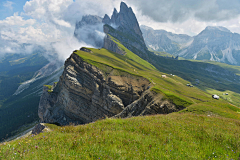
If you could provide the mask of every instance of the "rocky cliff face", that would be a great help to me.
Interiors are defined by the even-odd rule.
[[[106,66],[107,73],[100,69],[86,62],[74,53],[66,61],[64,71],[58,83],[50,89],[45,87],[40,101],[38,114],[42,122],[50,123],[54,123],[62,125],[66,125],[70,123],[80,124],[92,122],[107,117],[127,117],[163,113],[169,113],[181,110],[173,104],[165,100],[157,94],[150,92],[151,84],[147,79],[137,76],[132,75],[116,69]],[[102,19],[96,16],[87,16],[83,17],[82,21],[76,24],[75,36],[81,40],[82,34],[77,33],[83,29],[91,29],[91,27],[101,26],[104,22],[104,32],[106,35],[104,39],[104,48],[122,55],[125,54],[111,38],[111,36],[118,40],[127,48],[146,60],[148,51],[142,36],[142,33],[136,18],[131,8],[129,8],[122,1],[119,14],[116,9],[115,9],[111,18],[107,15]],[[96,46],[97,44],[95,40],[96,36],[88,35],[87,36]],[[82,48],[81,51],[90,52],[87,48]]]
[[[49,88],[45,87],[44,92],[41,98],[39,108],[39,116],[42,122],[53,123],[57,123],[61,125],[65,125],[71,123],[88,123],[106,117],[111,117],[121,112],[130,104],[141,97],[141,96],[150,86],[150,82],[146,79],[139,77],[138,78],[132,75],[120,76],[116,76],[112,74],[118,72],[113,69],[109,75],[107,76],[100,70],[96,67],[84,62],[80,57],[73,53],[70,58],[69,57],[65,63],[65,68],[60,80],[56,86],[53,86],[53,89],[49,91]]]
[[[105,48],[116,53],[123,55],[125,54],[125,52],[119,48],[119,46],[113,41],[109,35],[106,35],[105,39],[104,37],[104,48]]]
[[[166,100],[162,100],[162,96],[151,91],[150,92],[151,84],[146,78],[132,75],[106,66],[107,73],[81,59],[79,56],[74,53],[66,61],[64,71],[58,83],[51,87],[53,88],[45,87],[40,101],[38,113],[42,122],[59,124],[62,125],[66,125],[71,123],[78,124],[82,124],[92,122],[107,117],[128,117],[142,115],[147,115],[163,113],[164,114],[181,110],[174,105]]]
[[[119,40],[124,46],[134,53],[145,59],[149,59],[147,53],[149,52],[144,41],[140,27],[135,15],[131,7],[129,7],[123,2],[121,2],[120,8],[120,12],[118,12],[115,8],[112,15],[110,20],[109,15],[105,15],[104,20],[103,18],[103,23],[105,23],[104,28],[104,33],[112,36]],[[105,47],[110,45],[104,45],[104,47],[109,50],[114,51],[113,48],[107,48]],[[108,42],[109,41],[105,41],[104,43]]]

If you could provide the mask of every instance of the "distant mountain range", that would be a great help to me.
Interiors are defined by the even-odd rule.
[[[233,33],[226,28],[218,26],[215,27],[211,26],[206,27],[202,32],[197,35],[192,37],[184,34],[176,34],[162,30],[155,30],[149,27],[145,26],[140,26],[143,33],[143,36],[148,47],[156,51],[164,51],[176,56],[179,55],[179,56],[187,59],[204,60],[208,60],[226,63],[236,65],[240,65],[240,34]]]

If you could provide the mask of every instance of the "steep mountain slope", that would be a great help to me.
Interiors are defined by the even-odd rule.
[[[155,51],[162,51],[167,52],[171,54],[175,54],[175,56],[177,52],[183,48],[184,48],[191,44],[194,38],[184,34],[174,34],[170,32],[168,32],[164,30],[155,30],[150,27],[145,26],[141,26],[141,31],[142,29],[144,39],[148,47]]]
[[[108,49],[115,52],[116,47],[113,47],[110,42],[112,42],[108,40],[111,38],[107,35],[110,35],[118,40],[128,49],[139,56],[144,59],[149,59],[148,55],[149,53],[142,35],[142,33],[135,15],[132,10],[132,8],[127,6],[124,2],[121,2],[119,14],[115,8],[114,11],[111,17],[111,19],[110,23],[106,23],[104,26],[104,32],[107,36],[104,40],[104,48]],[[108,17],[106,14],[104,18]],[[104,19],[103,22],[105,22]]]
[[[0,139],[1,141],[13,135],[18,132],[18,128],[24,125],[26,125],[38,120],[37,109],[42,91],[42,86],[45,84],[52,84],[57,81],[60,75],[62,70],[57,70],[58,68],[56,64],[50,63],[48,61],[42,54],[38,53],[39,54],[29,54],[31,55],[17,54],[7,55],[1,59],[0,66]]]
[[[87,103],[97,102],[97,97],[92,97],[92,100],[87,98],[90,94],[96,94],[87,89],[95,88],[101,90],[101,81],[97,86],[96,82],[102,78],[112,82],[108,84],[111,91],[114,83],[118,82],[118,89],[122,88],[122,92],[126,94],[124,87],[119,81],[124,82],[124,77],[129,78],[128,85],[133,83],[134,79],[140,82],[144,79],[151,83],[152,88],[149,90],[157,99],[145,98],[144,93],[139,100],[134,102],[135,108],[130,105],[119,114],[119,117],[129,117],[138,115],[140,111],[148,111],[158,109],[163,113],[168,113],[163,102],[185,107],[180,113],[174,113],[166,115],[148,116],[125,119],[115,119],[109,118],[93,123],[77,126],[60,127],[53,125],[47,125],[47,130],[39,135],[32,135],[26,138],[11,142],[0,144],[0,158],[7,158],[11,157],[28,159],[47,158],[53,158],[58,156],[64,159],[73,158],[85,159],[92,158],[114,159],[133,158],[141,159],[146,157],[156,159],[161,155],[163,159],[171,157],[175,159],[208,158],[226,157],[238,158],[239,146],[239,119],[240,121],[239,109],[231,105],[224,100],[213,100],[210,95],[196,88],[190,88],[186,86],[186,81],[176,76],[169,76],[166,78],[162,78],[162,73],[157,70],[152,65],[138,57],[113,38],[112,40],[117,44],[119,48],[125,50],[125,56],[102,49],[84,48],[80,51],[75,51],[65,63],[65,70],[58,84],[44,93],[49,96],[49,100],[53,100],[57,93],[59,101],[54,108],[47,108],[49,114],[54,118],[62,118],[62,122],[69,122],[69,117],[62,117],[68,115],[73,116],[76,123],[77,117],[73,114],[79,113],[83,114],[92,111],[93,107],[84,106],[77,100],[86,98]],[[116,107],[116,105],[109,105],[101,109],[98,108],[96,113],[102,113],[102,110],[110,110]],[[57,107],[61,108],[66,114],[62,114],[62,112],[55,112]],[[73,113],[67,113],[70,109],[76,109]],[[89,79],[94,79],[94,83],[89,83]],[[148,112],[148,114],[156,114],[157,112]],[[74,106],[72,100],[76,100]],[[106,118],[98,116],[98,119]],[[141,107],[146,103],[146,107]],[[87,74],[91,72],[92,76]],[[81,94],[82,91],[87,94]],[[113,100],[108,102],[117,102]],[[86,84],[83,86],[78,84]]]
[[[172,76],[167,78],[163,78],[161,73],[156,68],[127,49],[117,40],[111,37],[113,42],[122,50],[126,53],[123,55],[117,54],[104,49],[97,49],[83,48],[79,51],[76,50],[66,62],[64,72],[57,85],[51,87],[45,88],[39,106],[39,116],[42,122],[64,125],[72,123],[81,124],[92,122],[105,117],[122,117],[122,118],[141,115],[149,115],[161,113],[164,114],[185,109],[186,112],[196,110],[206,110],[203,112],[208,112],[226,117],[239,119],[240,115],[235,112],[239,109],[233,107],[224,100],[212,100],[211,95],[204,92],[197,88],[190,88],[186,86],[187,82],[176,76]],[[202,108],[206,105],[212,106],[208,109]],[[229,115],[223,112],[228,109]],[[221,73],[224,74],[232,74],[231,72]],[[215,72],[212,75],[220,74]]]
[[[41,54],[37,54],[27,55],[26,56],[19,54],[11,54],[13,55],[8,55],[3,58],[2,59],[0,63],[0,80],[1,78],[0,85],[0,102],[12,95],[17,89],[19,85],[19,83],[21,83],[33,77],[34,73],[48,63],[48,62]]]
[[[177,75],[206,91],[210,88],[214,90],[219,90],[224,91],[230,90],[237,93],[238,97],[240,96],[239,93],[240,85],[239,81],[240,77],[234,73],[228,68],[224,69],[221,65],[217,65],[201,62],[195,62],[184,60],[178,61],[178,60],[166,58],[158,56],[153,53],[146,50],[146,46],[145,43],[140,43],[142,46],[137,48],[138,41],[136,37],[138,36],[138,32],[135,32],[133,28],[127,29],[132,31],[131,34],[126,34],[123,26],[120,25],[116,28],[111,27],[111,25],[104,25],[104,30],[107,35],[104,40],[104,48],[120,54],[125,54],[121,51],[116,43],[111,40],[113,36],[114,37],[127,48],[134,53],[145,60],[146,60],[153,65],[159,70],[166,73],[171,74]],[[231,101],[235,104],[238,105],[236,100],[235,102]],[[129,12],[133,14],[135,13]]]
[[[189,103],[187,101],[185,105],[178,104],[177,106],[165,100],[161,101],[164,96],[157,96],[159,99],[155,100],[156,94],[150,92],[151,85],[148,77],[142,77],[140,73],[147,71],[156,71],[156,69],[150,64],[144,61],[122,46],[126,53],[125,55],[119,55],[104,49],[99,50],[95,49],[81,49],[85,51],[75,51],[65,63],[65,69],[63,74],[60,79],[59,83],[51,89],[50,93],[47,87],[40,101],[39,112],[39,116],[43,122],[60,124],[62,125],[69,124],[70,122],[79,124],[92,122],[103,117],[111,117],[124,111],[125,117],[131,115],[141,115],[161,113],[169,113],[179,110]],[[130,111],[130,110],[134,105],[137,109]],[[132,104],[137,102],[135,101],[139,101],[139,104]],[[146,101],[146,103],[142,103],[141,101]],[[138,106],[142,106],[142,108],[136,107]]]

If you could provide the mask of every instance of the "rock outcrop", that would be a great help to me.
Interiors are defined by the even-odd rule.
[[[153,115],[161,113],[162,114],[167,114],[179,111],[185,108],[183,107],[177,107],[173,104],[171,103],[167,100],[163,100],[163,96],[153,92],[147,91],[140,97],[140,98],[131,104],[126,107],[122,112],[114,116],[116,118],[125,118],[127,117],[138,116]]]
[[[39,116],[42,122],[53,123],[64,125],[71,123],[79,124],[88,123],[106,117],[111,117],[121,112],[130,104],[141,97],[142,94],[149,88],[150,83],[147,79],[124,73],[124,76],[116,75],[119,71],[109,67],[110,72],[107,74],[96,67],[85,62],[77,55],[73,53],[65,62],[65,68],[59,82],[49,91],[49,87],[44,87],[44,91],[39,104]]]
[[[122,117],[120,118],[142,115],[147,115],[163,113],[163,114],[181,110],[167,100],[163,100],[161,96],[151,91],[151,83],[147,79],[124,72],[106,65],[102,66],[100,69],[95,66],[88,63],[79,57],[77,54],[73,53],[66,61],[64,71],[57,85],[53,86],[50,91],[48,87],[44,87],[44,92],[41,98],[39,106],[39,116],[42,122],[49,123],[53,123],[61,125],[67,125],[71,123],[78,124],[88,123],[107,117]],[[102,19],[98,17],[89,15],[84,17],[81,22],[77,23],[75,32],[75,36],[79,38],[78,35],[83,36],[77,31],[87,30],[93,27],[100,26],[104,23],[104,33],[106,33],[104,40],[104,48],[122,55],[126,54],[125,53],[113,39],[121,43],[127,48],[144,59],[148,59],[148,50],[143,39],[140,28],[134,13],[131,8],[129,8],[122,1],[119,14],[115,8],[111,18],[107,15]],[[96,36],[89,34],[88,38],[94,42],[95,46],[97,45]],[[81,51],[93,54],[89,49],[81,48]]]
[[[108,117],[119,117],[124,118],[133,116],[146,115],[165,114],[181,110],[181,107],[177,107],[166,99],[163,99],[162,95],[151,91],[151,83],[147,79],[116,69],[110,67],[106,65],[102,70],[86,62],[76,54],[74,52],[66,61],[64,71],[58,83],[53,85],[51,89],[49,87],[45,87],[40,101],[38,113],[42,123],[52,123],[60,125],[67,125],[71,123],[76,124],[84,124]],[[92,54],[87,49],[83,49],[87,53]]]
[[[104,48],[107,48],[109,50],[119,54],[123,55],[126,53],[121,49],[120,49],[117,43],[116,44],[108,34],[104,39]]]
[[[32,130],[32,134],[36,135],[42,133],[40,132],[44,132],[43,131],[46,127],[42,124],[40,123],[36,125],[35,126]]]
[[[83,41],[86,43],[98,48],[102,48],[103,47],[111,51],[123,54],[116,45],[114,45],[107,35],[110,35],[119,40],[125,47],[145,60],[149,60],[148,54],[149,52],[144,41],[140,27],[136,17],[131,7],[129,7],[122,1],[120,7],[120,13],[114,8],[113,15],[112,13],[111,19],[106,13],[104,18],[94,15],[87,15],[83,16],[81,21],[77,22],[75,28],[74,35],[79,41]]]
[[[124,46],[134,53],[145,59],[149,59],[147,53],[149,52],[144,41],[140,27],[135,15],[131,7],[129,7],[123,2],[122,1],[120,6],[120,10],[119,14],[115,8],[111,17],[110,21],[108,20],[109,16],[105,15],[103,23],[104,22],[105,22],[104,29],[104,33],[108,34],[114,37],[120,41]],[[112,48],[107,48],[105,46],[111,46],[109,45],[105,45],[106,42],[108,42],[108,41],[104,41],[104,46],[106,49],[113,51]]]

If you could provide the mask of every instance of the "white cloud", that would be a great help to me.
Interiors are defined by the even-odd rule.
[[[5,1],[4,3],[3,1],[3,6],[11,10],[13,10],[13,6],[11,5],[16,4],[14,2],[10,1]]]
[[[23,8],[26,15],[30,16],[38,20],[48,22],[46,23],[51,23],[62,26],[69,27],[69,24],[62,19],[63,14],[66,9],[67,9],[69,5],[73,3],[73,1],[71,0],[30,0],[32,1],[27,1]]]
[[[71,54],[73,50],[78,49],[83,46],[92,46],[83,42],[79,42],[73,37],[76,21],[80,21],[83,15],[90,14],[94,14],[104,16],[105,13],[111,13],[113,10],[113,4],[119,0],[105,0],[106,1],[97,0],[76,0],[76,3],[72,0],[31,0],[26,2],[26,3],[23,7],[24,12],[23,12],[20,17],[17,13],[10,17],[8,17],[4,20],[0,21],[0,41],[3,42],[0,46],[1,53],[15,53],[30,52],[34,50],[38,49],[39,46],[43,46],[46,50],[47,54],[57,54],[60,59],[64,60]],[[22,16],[26,16],[32,18],[25,20]],[[84,32],[89,32],[92,30],[84,30]],[[100,32],[98,36],[103,37]],[[25,43],[28,47],[27,50]],[[85,36],[83,33],[82,37]],[[118,3],[119,6],[120,1]]]
[[[182,1],[176,0],[148,0],[147,4],[145,0],[126,0],[127,2],[133,6],[134,6],[145,15],[151,17],[154,21],[161,22],[183,22],[189,19],[193,18],[198,20],[207,22],[214,21],[218,22],[220,21],[229,20],[237,17],[240,15],[240,11],[239,9],[240,5],[240,1],[238,0],[230,0],[226,1],[222,0],[199,0],[195,1],[191,0],[180,0]]]
[[[53,54],[53,50],[55,51],[57,55],[59,60],[64,61],[66,60],[73,51],[74,50],[80,49],[80,48],[84,46],[85,47],[94,47],[90,45],[85,43],[86,42],[80,42],[74,37],[68,37],[63,39],[62,39],[57,42],[53,43],[51,47],[53,48],[51,49],[49,54]]]
[[[19,15],[16,13],[12,16],[0,21],[0,54],[7,53],[15,53],[30,52],[39,46],[44,46],[48,53],[57,53],[60,59],[64,59],[68,57],[74,49],[78,49],[82,46],[87,46],[90,42],[78,42],[73,36],[76,21],[80,21],[83,15],[89,14],[94,15],[98,15],[102,17],[107,13],[110,17],[115,7],[119,12],[119,7],[121,0],[55,0],[29,0],[23,7],[24,12]],[[240,33],[240,11],[236,10],[240,4],[237,0],[224,1],[222,0],[205,0],[201,1],[183,0],[181,2],[178,0],[148,0],[148,2],[141,0],[137,1],[133,0],[125,0],[128,6],[132,7],[140,23],[154,28],[155,29],[164,29],[171,32],[178,33],[186,33],[192,35],[198,34],[201,31],[208,25],[220,25],[229,28],[231,31]],[[5,7],[14,5],[8,1],[5,6]],[[90,32],[90,28],[82,30],[85,32]],[[24,19],[23,17],[27,16],[31,19]],[[79,36],[83,37],[88,34],[82,34]]]
[[[33,19],[24,20],[23,17],[19,16],[18,17],[18,13],[14,13],[14,15],[6,18],[5,20],[0,20],[0,25],[9,26],[22,26],[29,25],[33,25],[36,21],[37,20]]]

